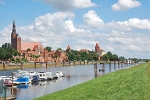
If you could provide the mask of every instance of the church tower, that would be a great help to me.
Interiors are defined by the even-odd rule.
[[[16,28],[15,21],[13,21],[13,27],[11,35],[11,47],[18,51],[19,53],[21,50],[21,38],[16,32]]]
[[[100,50],[100,48],[99,43],[96,43],[95,47],[95,51],[98,53]]]

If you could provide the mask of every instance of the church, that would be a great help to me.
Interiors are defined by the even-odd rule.
[[[61,62],[68,59],[66,55],[66,52],[62,51],[52,50],[54,51],[49,52],[46,50],[44,48],[40,42],[26,42],[22,41],[20,36],[19,35],[18,33],[17,35],[15,21],[13,21],[11,37],[11,47],[18,51],[22,56],[21,57],[19,56],[14,58],[21,58],[23,57],[29,61],[43,62],[47,61],[48,62]],[[56,59],[55,55],[58,55],[59,57],[59,58],[57,57]]]
[[[13,21],[13,27],[11,35],[11,44],[12,48],[13,48],[19,52],[22,53],[28,49],[29,49],[33,51],[35,51],[33,50],[39,51],[39,55],[41,51],[45,50],[44,49],[44,48],[40,42],[25,42],[21,41],[21,36],[20,38],[19,34],[16,33],[16,28],[15,21]]]

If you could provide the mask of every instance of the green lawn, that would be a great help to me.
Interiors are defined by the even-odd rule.
[[[144,63],[131,68],[127,69],[120,70],[97,78],[70,88],[63,90],[47,95],[46,95],[42,97],[34,99],[37,100],[150,100],[150,64],[148,63]]]

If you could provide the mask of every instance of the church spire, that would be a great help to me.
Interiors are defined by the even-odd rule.
[[[13,19],[13,31],[16,31],[15,19],[14,21]]]

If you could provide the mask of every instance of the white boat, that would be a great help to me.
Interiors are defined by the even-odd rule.
[[[36,74],[40,77],[39,78],[40,81],[51,80],[53,79],[52,74],[52,72],[40,72]]]
[[[56,73],[57,77],[64,77],[65,75],[61,72],[63,71],[57,71]]]
[[[3,81],[3,85],[8,86],[12,86],[12,82],[13,83],[14,87],[16,85],[19,85],[21,83],[13,80],[13,82],[12,79],[13,78],[4,78]]]
[[[32,76],[36,75],[38,74],[34,71],[29,71],[29,75]]]
[[[2,80],[1,76],[0,75],[0,80]]]
[[[8,78],[8,76],[0,76],[2,81],[3,80],[6,78]]]

